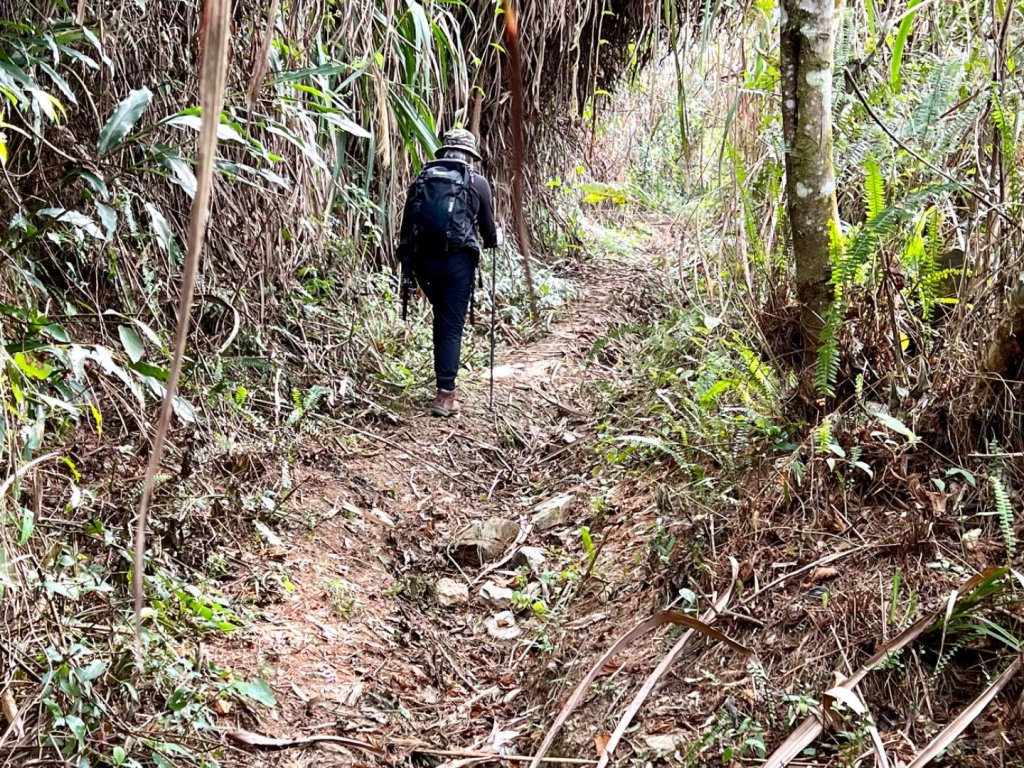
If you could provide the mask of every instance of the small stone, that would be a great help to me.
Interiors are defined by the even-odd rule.
[[[472,566],[479,566],[500,556],[519,534],[520,528],[516,522],[497,518],[491,518],[482,524],[476,523],[469,526],[458,535],[453,546],[453,555],[460,564]]]
[[[643,737],[645,745],[649,751],[661,757],[665,757],[673,755],[684,743],[684,738],[682,734],[674,733],[676,734],[654,734]]]
[[[513,542],[519,534],[520,530],[520,525],[516,522],[499,518],[491,518],[486,521],[483,526],[482,531],[483,538],[493,540],[499,544],[502,549]]]
[[[543,532],[561,525],[564,520],[565,513],[574,500],[574,496],[570,494],[563,494],[542,502],[534,507],[534,513],[532,517],[532,523],[537,530]]]
[[[514,567],[527,566],[531,571],[538,572],[548,558],[544,548],[524,546],[520,548],[513,560]]]
[[[438,604],[444,607],[452,607],[468,603],[469,594],[467,585],[449,578],[441,578],[435,586],[435,594]]]
[[[484,625],[489,635],[494,638],[500,640],[512,640],[520,636],[521,631],[516,622],[515,616],[509,611],[504,611],[484,620]]]
[[[506,608],[510,606],[514,592],[512,589],[501,587],[488,580],[481,588],[479,593],[482,600],[496,607],[502,608]]]

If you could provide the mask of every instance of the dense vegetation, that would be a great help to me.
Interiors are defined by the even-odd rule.
[[[986,573],[980,588],[930,629],[929,654],[891,660],[893,697],[917,712],[921,678],[947,714],[984,689],[1021,653],[1020,548],[1024,294],[1024,79],[1024,5],[1017,1],[710,4],[616,0],[524,4],[518,21],[523,52],[525,165],[513,164],[504,5],[485,1],[236,2],[209,229],[170,444],[152,504],[141,656],[135,655],[130,601],[132,525],[170,363],[190,205],[196,186],[201,9],[194,3],[40,4],[11,0],[0,5],[0,249],[0,326],[4,516],[0,523],[0,757],[9,765],[214,765],[222,758],[214,721],[229,699],[267,705],[274,695],[258,676],[222,669],[203,658],[197,638],[245,625],[262,592],[288,590],[287,575],[267,569],[247,582],[231,545],[314,522],[290,512],[294,469],[363,431],[401,426],[428,388],[424,309],[406,326],[399,323],[392,252],[405,185],[448,127],[465,124],[479,134],[504,213],[516,173],[525,183],[542,322],[530,321],[520,259],[498,258],[503,341],[534,340],[580,290],[580,274],[656,246],[657,265],[620,296],[621,323],[593,344],[592,359],[619,372],[618,384],[580,383],[599,420],[585,473],[657,491],[659,519],[646,546],[667,604],[684,590],[714,592],[705,546],[740,561],[740,586],[758,592],[766,562],[812,562],[850,546],[867,582],[886,584],[886,606],[864,589],[846,605],[847,675],[889,638],[931,613],[967,575]],[[788,734],[807,700],[831,687],[835,657],[819,658],[786,696],[790,715],[751,713],[742,729],[721,727],[689,756],[695,761],[764,756]],[[767,660],[752,673],[767,699],[790,685]],[[844,745],[821,757],[842,764],[868,736],[853,726]],[[711,533],[692,531],[690,507],[723,513]],[[935,713],[911,727],[920,747],[945,720]],[[228,600],[222,586],[244,580],[254,602]],[[472,335],[468,366],[481,366],[483,345]],[[1012,747],[1002,758],[1021,760],[1019,720]],[[956,752],[967,765],[993,753]],[[806,636],[834,642],[818,624]]]

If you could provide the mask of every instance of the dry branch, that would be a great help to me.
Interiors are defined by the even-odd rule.
[[[302,736],[291,738],[283,738],[269,737],[256,733],[240,729],[226,732],[225,737],[236,745],[247,748],[270,751],[277,751],[294,748],[299,748],[319,744],[329,744],[362,751],[372,755],[381,756],[385,754],[382,749],[366,741],[329,734]]]

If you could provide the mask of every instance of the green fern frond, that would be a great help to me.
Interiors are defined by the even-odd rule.
[[[776,387],[771,375],[771,368],[754,351],[743,345],[738,345],[738,351],[750,374],[750,382],[753,386],[752,388],[763,398],[772,403],[776,398]]]
[[[943,248],[942,229],[942,215],[938,207],[932,207],[927,217],[927,228],[918,269],[918,292],[923,318],[927,323],[932,319],[935,305],[938,299],[939,288],[943,280],[950,276],[947,273],[960,270],[940,270],[939,266]]]
[[[968,630],[955,639],[953,643],[947,646],[941,657],[937,661],[936,665],[931,677],[933,684],[943,674],[951,661],[959,652],[963,650],[980,637],[980,633]]]
[[[324,397],[329,394],[330,390],[322,385],[314,385],[307,393],[302,404],[302,409],[306,411],[312,411],[316,409]]]
[[[969,133],[974,127],[985,104],[984,99],[978,99],[963,105],[959,108],[952,119],[944,121],[944,126],[936,138],[932,155],[936,159],[945,158],[960,149]]]
[[[830,396],[834,396],[834,386],[837,379],[839,366],[839,331],[845,312],[845,288],[851,281],[844,273],[843,267],[846,262],[846,239],[835,222],[830,220],[830,259],[832,263],[832,275],[830,281],[833,287],[834,295],[826,315],[819,341],[818,362],[814,383],[815,389],[820,393]]]
[[[873,156],[868,156],[866,163],[865,191],[867,208],[867,221],[869,222],[877,217],[885,207],[885,184],[878,164]]]
[[[1014,510],[1008,493],[1001,479],[997,476],[989,476],[990,484],[992,488],[995,509],[995,513],[998,517],[1000,530],[1009,560],[1015,556],[1017,543],[1014,527]]]
[[[905,135],[919,142],[933,143],[936,139],[931,135],[943,116],[953,105],[958,96],[958,92],[964,69],[963,61],[956,59],[935,64],[929,75],[923,98],[913,111],[906,125]]]
[[[830,447],[834,441],[833,438],[831,417],[826,417],[815,431],[815,450],[817,454],[830,453]]]
[[[839,348],[839,332],[845,311],[845,303],[837,297],[829,308],[821,334],[817,365],[814,383],[815,389],[821,394],[831,397],[835,394],[834,386],[837,381],[840,361]]]
[[[992,119],[1001,139],[1003,145],[1002,149],[1004,160],[1011,164],[1016,155],[1016,144],[1014,140],[1014,128],[1015,118],[1013,114],[1007,111],[1001,101],[997,86],[993,85],[990,94],[990,100]]]

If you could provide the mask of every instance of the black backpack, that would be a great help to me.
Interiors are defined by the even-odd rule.
[[[410,188],[408,210],[412,217],[412,226],[409,231],[411,251],[444,253],[465,248],[478,249],[475,230],[475,220],[470,203],[470,167],[464,163],[448,163],[435,161],[424,166]]]

